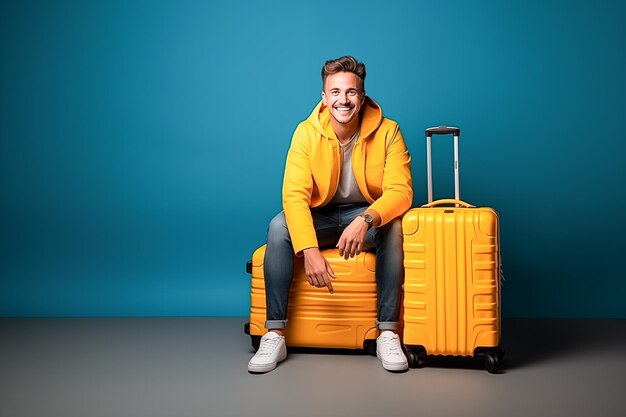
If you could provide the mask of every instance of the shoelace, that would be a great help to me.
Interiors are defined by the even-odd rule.
[[[280,339],[276,338],[272,339],[266,339],[262,341],[256,355],[259,356],[267,356],[271,354],[275,349]]]
[[[401,347],[400,349],[399,342],[397,336],[390,336],[388,337],[384,337],[382,338],[382,342],[383,346],[386,351],[387,354],[392,355],[400,355]]]

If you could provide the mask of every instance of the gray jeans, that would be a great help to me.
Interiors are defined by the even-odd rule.
[[[369,229],[364,250],[375,249],[376,255],[376,270],[378,313],[377,327],[382,330],[398,330],[402,287],[404,280],[403,249],[403,239],[401,225],[401,219],[397,218],[383,226]],[[266,289],[267,320],[264,326],[268,329],[285,329],[287,322],[287,310],[290,287],[293,275],[294,251],[283,211],[282,212],[273,218],[269,225],[264,264],[265,285]],[[311,210],[319,247],[334,247],[345,228],[369,206],[365,204],[345,204],[343,205],[333,205]]]

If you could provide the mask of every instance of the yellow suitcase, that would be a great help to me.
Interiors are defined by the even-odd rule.
[[[497,372],[505,352],[500,345],[500,250],[498,214],[492,209],[475,207],[459,199],[458,148],[459,128],[441,127],[426,129],[427,143],[428,196],[429,204],[409,210],[403,218],[403,226],[405,261],[404,306],[404,328],[403,339],[410,365],[415,367],[424,365],[427,355],[480,356],[484,359],[485,369],[490,372]],[[431,137],[440,134],[454,134],[455,198],[432,202]]]
[[[291,287],[288,308],[288,326],[285,334],[287,346],[301,347],[363,349],[375,355],[377,331],[377,297],[375,273],[375,253],[363,252],[353,258],[346,260],[340,256],[337,249],[325,249],[321,252],[331,265],[337,276],[333,281],[334,294],[330,294],[326,288],[317,288],[310,285],[304,272],[303,259],[299,257],[295,258],[293,279]],[[257,351],[261,336],[267,332],[264,326],[266,315],[265,285],[263,268],[265,249],[264,244],[254,252],[252,259],[248,264],[248,272],[252,274],[251,283],[250,320],[245,326],[245,332],[250,335],[253,348]]]

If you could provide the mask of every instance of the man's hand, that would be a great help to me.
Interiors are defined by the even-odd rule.
[[[319,248],[314,247],[312,248],[304,249],[303,253],[304,255],[304,263],[306,276],[310,285],[320,288],[326,286],[331,295],[334,291],[329,277],[336,278],[336,276],[330,265],[320,252]]]
[[[368,226],[363,217],[364,216],[357,216],[346,228],[342,234],[336,246],[339,250],[340,256],[343,256],[346,260],[353,257],[361,252],[363,248],[368,229]]]

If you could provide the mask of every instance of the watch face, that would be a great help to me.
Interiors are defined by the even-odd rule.
[[[370,214],[366,214],[362,217],[364,217],[365,222],[371,225],[373,222],[373,218]]]

